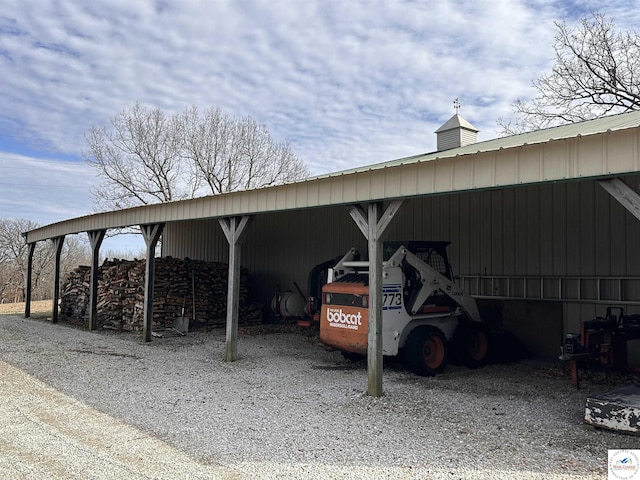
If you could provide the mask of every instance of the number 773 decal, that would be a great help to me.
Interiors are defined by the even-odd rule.
[[[398,284],[394,285],[383,285],[383,295],[382,302],[383,310],[394,310],[401,309],[403,304],[402,300],[402,289],[401,285]]]

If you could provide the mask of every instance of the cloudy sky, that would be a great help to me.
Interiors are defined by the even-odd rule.
[[[201,110],[216,105],[236,115],[249,115],[267,126],[277,141],[287,140],[315,175],[435,150],[435,130],[454,113],[453,98],[460,98],[462,115],[480,130],[480,141],[498,136],[497,118],[511,116],[511,103],[518,98],[525,100],[533,96],[532,80],[549,71],[553,60],[554,20],[573,22],[595,9],[608,14],[620,28],[634,29],[640,18],[626,1],[498,0],[227,0],[91,0],[0,0],[0,218],[26,218],[44,224],[93,212],[89,187],[99,181],[81,159],[85,146],[84,135],[92,125],[107,125],[111,117],[137,102],[173,113],[195,104]]]

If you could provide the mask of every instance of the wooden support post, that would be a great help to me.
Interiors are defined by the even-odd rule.
[[[30,318],[30,311],[32,291],[32,281],[33,259],[36,243],[37,242],[35,242],[28,244],[28,249],[27,270],[26,275],[25,298],[25,318]]]
[[[59,306],[60,276],[60,262],[61,254],[64,242],[65,235],[53,238],[52,239],[55,251],[54,277],[52,307],[52,323],[57,323],[58,321]]]
[[[250,223],[253,217],[249,216],[241,217],[230,217],[219,219],[220,225],[229,244],[229,259],[228,282],[227,309],[226,334],[226,349],[225,360],[228,362],[234,362],[237,356],[237,344],[239,309],[240,271],[241,244],[247,231],[247,227]]]
[[[369,310],[367,362],[368,372],[368,395],[376,397],[383,396],[382,379],[383,366],[382,343],[382,300],[383,240],[387,232],[387,229],[403,202],[402,200],[393,200],[382,214],[383,202],[373,202],[368,204],[366,213],[359,205],[349,205],[349,212],[368,242],[369,264]]]
[[[88,327],[90,331],[96,329],[97,321],[97,306],[99,258],[99,250],[105,235],[106,230],[95,230],[87,232],[92,250],[92,261],[90,279],[89,313],[89,323]]]
[[[377,224],[380,219],[382,210],[382,203],[369,203],[368,208],[368,237],[369,271],[369,288],[370,292],[369,309],[368,354],[367,360],[368,374],[368,395],[378,397],[383,395],[382,377],[383,369],[382,340],[382,271],[383,253],[382,242],[377,230]]]
[[[141,225],[140,228],[147,247],[146,252],[145,285],[144,315],[143,332],[143,340],[150,343],[152,336],[153,307],[154,293],[155,261],[155,251],[157,243],[161,235],[164,225],[163,223],[155,224]]]

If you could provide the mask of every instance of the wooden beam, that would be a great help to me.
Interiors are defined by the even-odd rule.
[[[242,217],[228,217],[219,219],[219,223],[229,244],[229,259],[228,282],[227,307],[226,336],[226,345],[225,360],[228,362],[234,362],[237,356],[237,344],[239,309],[240,271],[241,245],[249,226],[253,218],[252,216],[244,216]]]
[[[53,282],[52,316],[52,323],[58,323],[59,305],[60,279],[60,264],[61,254],[64,242],[65,236],[63,235],[51,239],[53,243],[55,250],[54,277]]]
[[[387,207],[378,222],[376,226],[376,231],[378,236],[383,239],[386,235],[387,228],[388,228],[395,217],[396,214],[400,209],[404,201],[405,200],[399,199],[401,200],[392,200]]]
[[[390,202],[383,214],[383,202],[374,202],[367,204],[366,212],[361,205],[349,205],[349,212],[354,221],[368,241],[369,265],[369,313],[367,359],[368,375],[368,395],[378,397],[383,396],[382,378],[383,366],[382,343],[382,298],[383,240],[387,233],[388,228],[402,204],[403,200],[395,200]]]
[[[367,367],[368,377],[368,395],[378,397],[383,395],[382,377],[383,369],[382,340],[382,264],[383,260],[382,243],[377,230],[378,223],[381,219],[382,203],[370,203],[368,207],[368,234],[369,272],[369,309]]]
[[[28,244],[28,250],[27,269],[25,293],[25,311],[24,318],[30,318],[30,313],[32,290],[32,281],[33,259],[35,248],[37,241],[32,243]]]
[[[392,200],[387,207],[376,223],[375,232],[377,236],[382,236],[405,200],[399,199],[401,200]],[[361,205],[348,205],[348,209],[351,216],[365,238],[369,238],[370,227],[368,213]]]
[[[640,195],[633,189],[627,185],[624,181],[619,178],[612,178],[608,179],[600,180],[598,182],[603,188],[629,211],[633,215],[640,220]]]
[[[361,205],[350,205],[347,207],[350,215],[358,227],[365,238],[365,239],[369,239],[369,232],[368,213],[363,209]]]
[[[96,329],[97,321],[97,303],[98,291],[99,253],[100,247],[104,238],[106,230],[96,230],[87,232],[92,250],[92,261],[90,279],[89,313],[89,323],[88,327],[90,331]]]
[[[164,223],[140,225],[141,230],[146,246],[145,291],[144,309],[143,340],[150,343],[152,336],[153,307],[154,291],[155,263],[155,251],[157,243],[162,233]]]

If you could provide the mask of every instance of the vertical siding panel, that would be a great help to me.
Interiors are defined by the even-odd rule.
[[[403,238],[413,238],[413,227],[408,220],[410,218],[415,207],[415,203],[411,200],[406,200],[400,209],[396,214],[395,218],[389,228],[387,239],[390,240],[399,240]]]
[[[596,316],[604,316],[604,306],[599,306],[592,304],[565,303],[564,312],[563,331],[567,333],[572,332],[580,332],[580,323],[584,320],[592,319]]]
[[[515,222],[515,253],[515,272],[520,275],[527,275],[527,255],[528,243],[527,220],[527,191],[525,187],[514,188]]]
[[[554,223],[553,219],[554,215],[554,189],[552,184],[546,184],[540,186],[540,239],[540,252],[539,256],[540,266],[540,275],[547,276],[553,275],[554,227]]]
[[[626,260],[627,254],[627,245],[628,233],[626,221],[626,209],[612,198],[609,199],[610,231],[606,232],[609,236],[611,244],[610,246],[611,258],[611,275],[618,276],[622,276],[627,275],[627,264]],[[597,188],[603,189],[599,185]]]
[[[452,218],[451,207],[452,195],[441,196],[442,213],[441,218],[442,224],[441,239],[449,241],[451,240],[451,234],[452,224],[456,221]]]
[[[515,188],[504,189],[502,198],[503,202],[503,261],[504,269],[502,273],[506,275],[515,275],[516,271],[516,253],[519,247],[516,241],[516,221]]]
[[[459,195],[459,211],[458,215],[459,231],[458,243],[459,253],[459,259],[458,270],[460,274],[467,275],[474,273],[472,270],[470,258],[471,258],[470,219],[470,194],[466,192]]]
[[[504,275],[504,269],[505,238],[504,233],[504,190],[495,190],[485,194],[491,197],[491,210],[492,214],[490,226],[491,232],[491,264],[490,271],[495,275]]]
[[[553,200],[551,216],[551,226],[553,230],[553,247],[552,257],[553,263],[552,274],[558,276],[567,276],[567,259],[566,255],[567,249],[567,190],[565,182],[560,184],[554,184],[553,189]]]
[[[469,228],[469,265],[471,273],[476,274],[480,274],[484,273],[482,266],[482,249],[481,226],[481,202],[478,192],[471,192],[469,195],[470,204],[469,205],[469,216],[468,220]]]
[[[406,239],[413,239],[417,240],[424,239],[423,234],[424,217],[425,213],[424,208],[424,198],[413,199],[406,203],[402,208],[404,212],[404,227],[403,231],[406,232]],[[397,241],[403,238],[402,232],[398,232]]]
[[[627,231],[626,261],[627,275],[640,275],[640,220],[636,219],[634,216],[627,212],[625,212],[626,225]]]
[[[580,266],[579,273],[584,276],[592,276],[596,274],[595,269],[595,243],[594,220],[594,212],[595,208],[593,182],[580,182],[580,237],[581,247]]]
[[[579,275],[580,271],[580,262],[582,246],[580,242],[581,233],[580,230],[580,184],[576,182],[567,183],[566,196],[566,225],[565,229],[566,235],[566,248],[565,255],[566,261],[567,275]]]
[[[424,199],[412,199],[404,204],[402,208],[403,216],[402,229],[397,231],[395,240],[401,240],[405,239],[412,240],[419,240],[424,239],[422,230],[424,222]]]
[[[540,186],[532,186],[527,188],[526,220],[527,224],[526,228],[527,234],[527,252],[526,275],[540,275],[541,266],[540,261],[541,237],[541,210],[540,205],[541,199]]]
[[[611,234],[616,240],[624,235],[624,245],[623,250],[625,253],[620,269],[623,275],[636,276],[640,276],[640,221],[625,209],[616,201],[612,201],[612,207],[620,212],[619,229],[616,223],[612,227],[616,229]],[[629,175],[624,179],[627,184],[637,192],[640,186],[640,175]],[[634,282],[633,289],[636,298],[640,295],[640,282]],[[613,249],[618,246],[614,242]],[[617,263],[617,260],[611,260]]]
[[[430,212],[431,220],[431,233],[428,238],[432,240],[437,240],[437,241],[445,239],[442,232],[443,230],[443,216],[444,216],[442,200],[443,196],[434,196],[431,200],[431,208]]]
[[[492,251],[493,247],[492,242],[492,203],[491,192],[485,191],[477,192],[478,208],[478,217],[479,221],[476,225],[477,237],[480,241],[479,252],[480,256],[479,261],[480,273],[493,275],[492,260]]]
[[[415,214],[418,215],[418,223],[415,228],[415,233],[421,238],[429,238],[428,236],[430,217],[430,201],[429,197],[422,197],[419,201]],[[407,220],[411,222],[411,219]]]
[[[437,234],[440,212],[438,208],[437,197],[433,196],[434,197],[429,197],[427,202],[428,208],[426,213],[427,223],[427,231],[426,238],[434,240],[438,240]]]
[[[594,224],[592,228],[594,237],[594,267],[596,275],[601,276],[607,276],[611,275],[611,234],[614,230],[612,228],[610,213],[610,203],[612,199],[608,193],[595,182],[589,182],[594,190]]]
[[[415,234],[420,238],[426,239],[430,239],[431,208],[430,207],[431,203],[430,198],[425,197],[420,200],[418,207],[413,213],[417,216],[418,222],[415,226]],[[408,219],[409,223],[413,219]]]
[[[460,204],[461,194],[454,194],[449,197],[450,205],[450,213],[451,217],[450,228],[450,235],[449,239],[451,242],[449,249],[450,263],[452,264],[455,275],[460,273],[461,256],[460,233],[461,226],[460,223]]]

